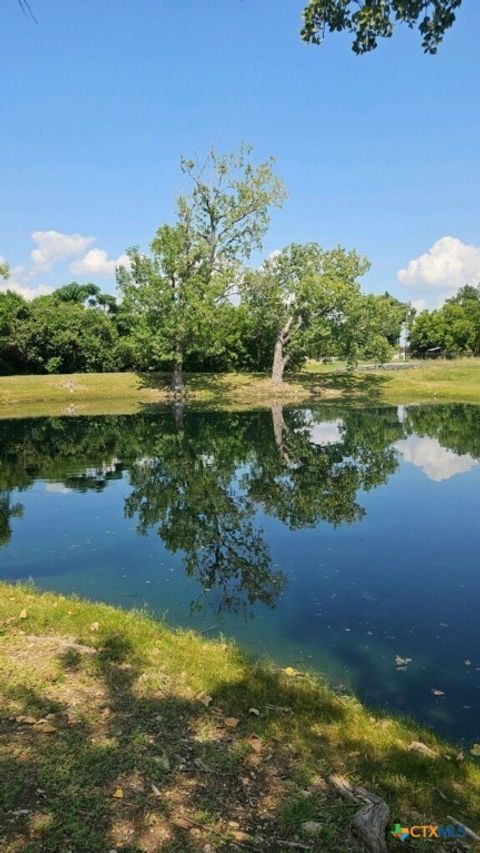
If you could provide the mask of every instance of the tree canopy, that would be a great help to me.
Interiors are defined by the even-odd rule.
[[[0,291],[0,373],[40,373],[103,372],[118,370],[130,366],[128,351],[122,350],[121,337],[125,330],[122,325],[123,314],[113,296],[101,293],[100,289],[92,284],[80,285],[74,282],[56,290],[52,295],[39,297],[29,302],[14,291]]]
[[[431,311],[424,310],[411,320],[409,337],[410,341],[410,348],[413,355],[422,357],[434,355],[442,355],[448,358],[464,355],[480,355],[480,284],[478,285],[466,285],[460,289],[455,296],[448,299],[442,307]]]
[[[327,32],[347,32],[353,36],[352,49],[356,54],[363,54],[377,48],[379,38],[390,38],[398,24],[405,24],[411,28],[417,27],[421,36],[421,42],[425,53],[432,54],[436,53],[447,29],[451,27],[455,20],[455,10],[460,7],[462,0],[309,0],[304,10],[304,24],[301,34],[304,41],[314,44],[320,44]]]
[[[225,301],[235,288],[242,261],[249,259],[254,249],[259,249],[269,223],[269,211],[272,205],[280,206],[286,193],[280,181],[272,171],[272,159],[257,165],[252,162],[250,146],[242,146],[236,153],[222,156],[212,148],[205,161],[181,159],[181,173],[189,180],[190,192],[177,198],[175,223],[160,226],[151,245],[152,255],[141,254],[135,247],[129,251],[131,271],[121,268],[118,273],[118,283],[126,303],[139,319],[137,333],[145,346],[149,347],[154,359],[172,364],[172,385],[175,391],[182,392],[184,386],[183,371],[186,357],[197,352],[214,353],[222,346],[221,340],[215,333],[216,306]]]
[[[353,305],[360,294],[357,278],[367,271],[369,264],[354,251],[348,253],[339,247],[331,251],[326,251],[316,243],[300,244],[294,243],[266,260],[259,269],[248,274],[245,278],[244,288],[247,302],[256,316],[259,325],[273,338],[272,349],[272,379],[274,383],[282,382],[284,370],[290,362],[298,364],[308,354],[330,354],[335,347],[340,351],[348,348],[348,336],[345,332]]]

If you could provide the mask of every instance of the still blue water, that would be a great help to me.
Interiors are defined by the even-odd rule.
[[[480,741],[480,500],[480,407],[461,405],[363,409],[322,407],[232,413],[160,410],[142,415],[0,421],[0,579],[16,581],[32,577],[39,588],[77,594],[131,608],[145,605],[169,623],[231,637],[254,655],[266,655],[282,664],[318,669],[371,705],[405,713],[458,740]],[[395,657],[412,658],[406,666],[397,667]]]

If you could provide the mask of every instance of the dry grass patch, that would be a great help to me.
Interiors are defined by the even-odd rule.
[[[331,774],[372,791],[386,800],[393,820],[445,820],[449,812],[479,831],[480,770],[475,759],[457,760],[458,750],[412,724],[371,714],[352,697],[336,695],[314,675],[252,664],[231,644],[202,638],[192,632],[172,631],[142,614],[43,593],[27,587],[0,585],[0,849],[6,853],[77,850],[92,853],[115,849],[118,853],[261,850],[355,851],[364,849],[352,830],[352,818],[359,807],[340,796]],[[419,740],[436,753],[433,759],[408,748]],[[465,850],[469,845],[438,842],[436,849]],[[396,849],[397,842],[388,839],[389,849]]]

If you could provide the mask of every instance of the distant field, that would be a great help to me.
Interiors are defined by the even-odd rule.
[[[447,400],[456,400],[468,402],[480,402],[480,359],[470,359],[419,361],[407,363],[409,368],[400,367],[396,370],[381,368],[364,370],[366,366],[361,366],[353,373],[347,373],[344,363],[330,364],[321,364],[309,361],[304,373],[320,376],[325,388],[333,391],[357,393],[359,395],[375,396],[386,402],[398,402]]]
[[[418,363],[411,369],[390,370],[378,369],[347,371],[344,364],[326,365],[310,362],[304,370],[293,375],[279,388],[273,387],[267,375],[242,373],[220,374],[192,374],[187,377],[187,400],[192,403],[233,408],[268,405],[277,402],[288,404],[307,401],[354,400],[360,403],[401,403],[443,400],[454,400],[480,403],[480,359],[464,359],[455,361],[437,361]],[[0,377],[0,417],[71,413],[129,413],[152,405],[169,401],[168,375],[160,374],[113,373],[107,374],[88,374]]]

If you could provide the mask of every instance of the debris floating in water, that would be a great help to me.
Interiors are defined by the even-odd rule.
[[[404,658],[398,655],[396,655],[394,661],[395,667],[399,670],[406,670],[408,665],[408,664],[412,662],[412,658],[406,657]]]

